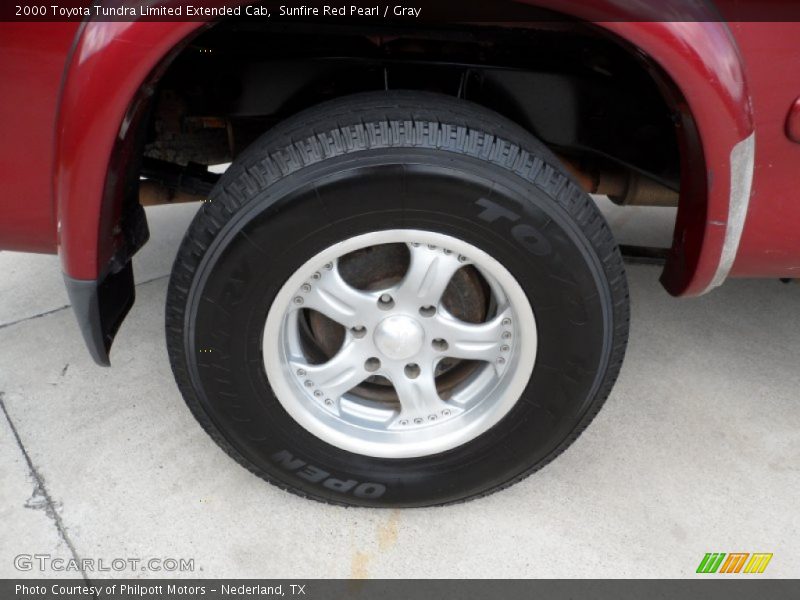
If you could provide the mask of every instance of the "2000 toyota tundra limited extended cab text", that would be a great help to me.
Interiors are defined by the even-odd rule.
[[[173,265],[166,306],[166,343],[177,384],[199,423],[232,458],[270,482],[311,499],[365,506],[422,506],[462,501],[503,488],[539,469],[565,450],[591,421],[612,389],[625,353],[630,302],[620,250],[590,194],[605,194],[621,205],[677,206],[674,239],[663,264],[662,285],[673,296],[705,295],[732,277],[795,278],[800,272],[800,203],[796,194],[800,150],[800,26],[787,17],[762,19],[757,3],[734,3],[741,16],[726,17],[730,2],[502,1],[471,4],[483,17],[458,20],[402,19],[288,19],[264,18],[164,19],[35,18],[0,24],[1,131],[0,248],[59,254],[70,299],[89,351],[98,365],[109,365],[112,340],[134,300],[133,254],[149,240],[144,204],[202,199]],[[244,4],[231,1],[212,4],[234,11]],[[206,167],[232,163],[221,177]]]

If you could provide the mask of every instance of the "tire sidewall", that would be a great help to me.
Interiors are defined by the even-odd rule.
[[[183,334],[184,357],[197,406],[228,445],[226,449],[257,472],[310,496],[341,503],[375,506],[412,506],[460,501],[508,483],[545,464],[577,435],[594,412],[613,342],[612,295],[601,262],[583,231],[554,198],[560,194],[582,193],[548,164],[542,166],[538,180],[528,181],[495,164],[477,158],[428,149],[394,148],[348,154],[307,166],[251,194],[251,199],[221,228],[199,263],[185,306]],[[462,446],[434,456],[398,460],[380,459],[353,454],[322,442],[293,421],[272,392],[264,370],[261,353],[263,329],[272,300],[293,271],[317,253],[339,241],[378,229],[420,229],[452,235],[475,245],[499,260],[523,286],[536,316],[539,347],[532,378],[513,410],[488,432]]]

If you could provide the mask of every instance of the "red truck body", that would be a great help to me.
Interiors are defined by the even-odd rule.
[[[800,94],[800,24],[793,22],[644,21],[611,0],[589,2],[536,2],[574,17],[589,19],[658,64],[687,100],[686,110],[696,123],[700,141],[693,157],[687,148],[682,159],[681,197],[673,248],[664,273],[664,284],[673,295],[700,295],[729,277],[794,277],[800,269],[800,208],[794,188],[800,156],[800,144],[789,137],[798,117],[797,99]],[[4,195],[0,208],[0,249],[60,253],[65,274],[76,280],[98,280],[114,250],[115,193],[107,183],[125,159],[126,118],[158,68],[183,41],[209,24],[201,22],[102,22],[89,20],[82,22],[0,23],[0,79],[3,83],[0,120],[5,136],[0,141],[0,173]]]

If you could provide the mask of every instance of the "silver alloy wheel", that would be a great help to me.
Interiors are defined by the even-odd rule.
[[[357,454],[386,458],[412,458],[440,453],[471,441],[500,421],[516,403],[531,377],[537,349],[536,323],[529,300],[515,278],[500,263],[479,248],[451,236],[428,231],[399,229],[370,232],[333,245],[307,261],[280,289],[268,313],[263,338],[263,356],[267,377],[279,401],[288,413],[308,431],[329,444]],[[410,264],[402,280],[386,289],[365,291],[347,284],[338,269],[338,259],[352,252],[377,245],[403,243],[409,248]],[[473,265],[488,283],[492,310],[485,323],[473,324],[455,318],[443,307],[442,297],[454,273],[466,265]],[[336,354],[326,362],[315,364],[307,358],[301,342],[302,309],[313,309],[345,327],[344,341]],[[436,388],[436,367],[444,357],[480,362],[471,375],[443,399]],[[377,375],[390,381],[397,395],[399,408],[362,397],[352,388]]]

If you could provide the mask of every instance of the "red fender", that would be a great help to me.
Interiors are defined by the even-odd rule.
[[[83,29],[71,62],[67,68],[57,124],[56,157],[54,172],[54,189],[58,230],[58,249],[65,274],[76,280],[99,280],[115,249],[114,221],[109,217],[115,207],[107,205],[121,202],[121,198],[103,199],[109,175],[113,151],[117,142],[132,134],[124,122],[129,110],[153,71],[184,39],[205,24],[197,22],[88,22]]]
[[[749,200],[753,160],[753,124],[744,72],[736,44],[724,23],[710,21],[670,22],[645,21],[618,0],[525,0],[529,4],[549,8],[580,19],[589,20],[639,50],[665,72],[686,99],[685,113],[694,123],[700,140],[683,139],[682,196],[677,220],[674,245],[661,281],[675,295],[699,295],[725,279],[735,256]],[[76,280],[99,280],[114,251],[114,220],[108,216],[118,198],[104,198],[115,143],[131,133],[124,119],[154,70],[187,38],[208,24],[197,22],[90,22],[86,24],[67,70],[58,119],[54,186],[57,211],[60,254],[65,274]],[[661,14],[674,2],[667,0],[657,4]],[[231,6],[245,3],[232,1]]]

